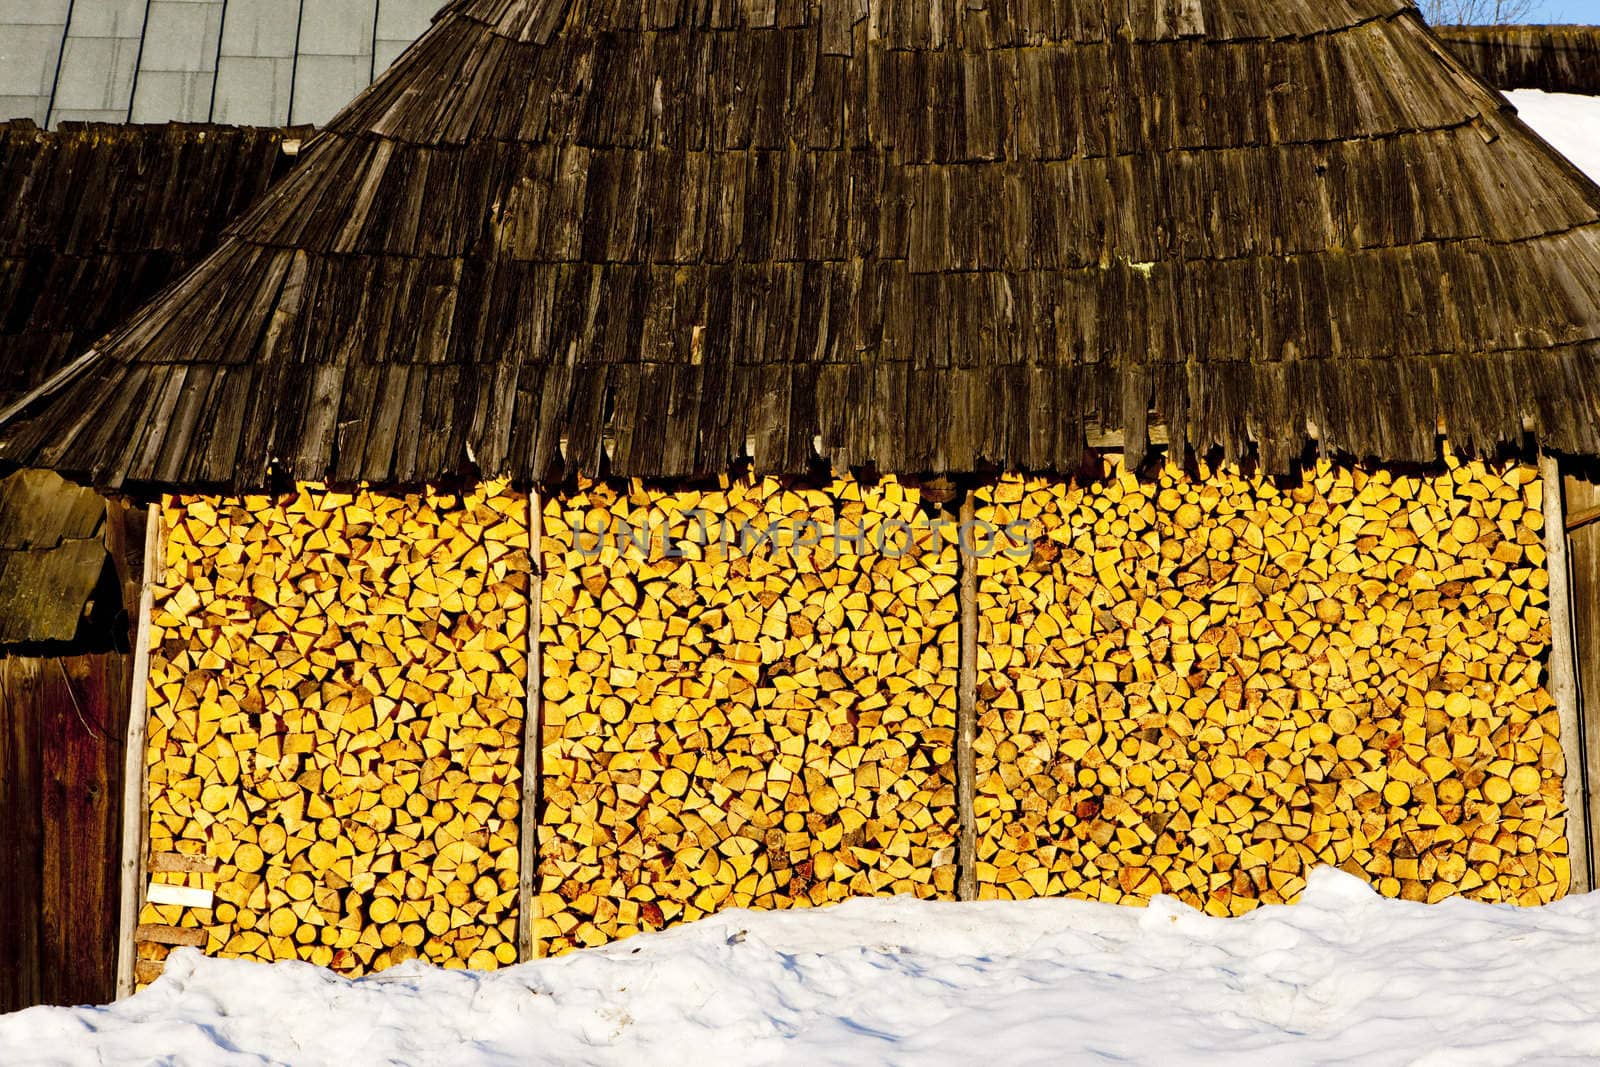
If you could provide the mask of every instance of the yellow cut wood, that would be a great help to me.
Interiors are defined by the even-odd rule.
[[[180,871],[199,870],[218,907],[142,917],[202,933],[223,953],[270,960],[290,955],[355,975],[415,954],[439,963],[460,958],[457,942],[516,927],[516,893],[489,894],[459,924],[426,926],[398,906],[428,897],[432,867],[440,855],[462,848],[499,886],[517,884],[523,659],[496,654],[526,640],[529,550],[525,498],[496,482],[465,495],[334,493],[309,485],[281,498],[237,502],[197,497],[167,499],[165,527],[198,551],[178,553],[154,599],[150,689],[153,730],[148,747],[151,849],[186,857]]]

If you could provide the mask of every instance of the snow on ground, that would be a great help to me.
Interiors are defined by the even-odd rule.
[[[1505,94],[1518,109],[1520,117],[1542,137],[1586,173],[1600,181],[1600,97],[1566,94],[1554,94],[1536,90],[1518,90]]]
[[[0,1018],[0,1059],[9,1064],[451,1064],[811,1064],[1138,1063],[1180,1064],[1403,1063],[1440,1065],[1585,1062],[1600,1055],[1600,896],[1577,897],[1535,910],[1451,900],[1431,906],[1382,899],[1352,876],[1326,869],[1314,873],[1302,902],[1231,920],[1209,918],[1164,897],[1145,909],[1062,900],[977,904],[864,899],[812,912],[730,912],[665,932],[493,973],[447,972],[412,963],[354,982],[304,964],[260,965],[179,952],[157,984],[131,1000],[106,1008],[38,1008]]]

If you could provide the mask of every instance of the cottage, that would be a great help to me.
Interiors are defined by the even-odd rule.
[[[1394,896],[1544,903],[1591,881],[1559,461],[1600,455],[1600,192],[1539,140],[1397,0],[1256,5],[866,1],[638,7],[597,0],[462,0],[304,148],[299,166],[238,220],[201,264],[4,413],[0,457],[152,501],[130,738],[136,752],[123,981],[149,980],[172,944],[258,959],[303,958],[355,975],[410,958],[481,968],[613,939],[735,905],[797,908],[869,893],[971,899],[1069,895],[1135,903],[1166,891],[1218,915],[1295,898],[1311,865],[1338,864]]]

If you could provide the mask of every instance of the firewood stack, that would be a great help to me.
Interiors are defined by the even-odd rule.
[[[995,523],[1026,519],[1038,540],[1029,559],[1000,555],[979,561],[980,709],[976,786],[980,897],[1066,896],[1135,903],[1168,892],[1220,916],[1295,898],[1314,864],[1336,865],[1369,880],[1385,895],[1432,902],[1455,895],[1534,905],[1564,893],[1569,883],[1556,712],[1541,682],[1549,641],[1540,480],[1530,467],[1494,468],[1451,460],[1443,473],[1404,477],[1319,466],[1293,489],[1216,470],[1194,481],[1170,466],[1152,483],[1123,475],[1086,487],[1012,478],[981,494],[978,515]]]
[[[938,552],[915,494],[891,480],[873,486],[845,480],[823,489],[787,489],[771,480],[701,492],[658,492],[636,483],[623,495],[599,483],[548,503],[543,514],[543,810],[535,933],[548,953],[594,944],[730,907],[782,908],[822,904],[858,895],[951,896],[955,880],[954,715],[958,657],[957,556],[952,532]],[[829,535],[862,531],[899,547],[910,532],[920,547],[894,558]],[[743,527],[783,533],[747,553],[728,549]],[[651,547],[616,549],[623,522],[634,532],[651,530]],[[791,547],[793,530],[806,538],[809,521],[823,533],[817,547]],[[707,535],[687,513],[695,509],[713,518]]]
[[[1546,902],[1569,886],[1556,715],[1542,677],[1549,641],[1540,482],[1531,469],[1449,461],[1444,470],[1414,477],[1320,465],[1292,486],[1207,469],[1076,483],[1010,477],[977,492],[977,602],[976,879],[981,899],[1069,896],[1136,904],[1165,891],[1219,916],[1296,898],[1312,865],[1336,864],[1399,898]],[[956,730],[960,556],[952,516],[896,480],[806,486],[727,480],[702,488],[583,482],[542,505],[537,845],[530,932],[539,955],[595,945],[732,907],[802,908],[869,894],[954,898],[957,880]],[[344,494],[310,486],[282,499],[179,497],[165,506],[166,574],[157,591],[149,692],[150,897],[140,918],[141,979],[152,977],[172,944],[263,960],[299,958],[357,975],[412,957],[481,969],[515,961],[530,574],[528,498],[493,484],[467,496]]]
[[[287,498],[175,498],[165,505],[165,579],[157,590],[149,688],[149,835],[155,882],[214,890],[213,908],[146,903],[140,929],[162,931],[165,944],[184,942],[173,930],[201,929],[209,953],[267,960],[298,958],[356,975],[416,956],[447,966],[491,967],[515,961],[521,731],[524,712],[530,563],[526,496],[489,484],[465,496],[348,494],[307,487]],[[139,946],[143,960],[160,960],[167,948],[153,941]],[[195,857],[187,871],[170,856]]]

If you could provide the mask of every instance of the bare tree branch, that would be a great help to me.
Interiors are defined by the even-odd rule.
[[[1478,24],[1499,25],[1525,22],[1533,9],[1533,0],[1419,0],[1424,19],[1431,25],[1455,25]]]

